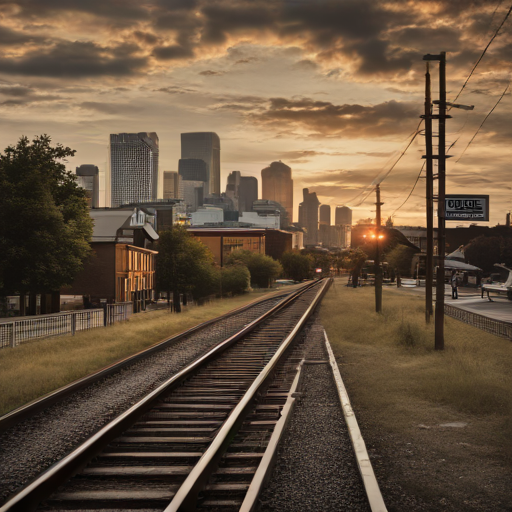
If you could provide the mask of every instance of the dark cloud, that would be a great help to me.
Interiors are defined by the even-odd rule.
[[[259,59],[255,57],[247,57],[249,58],[244,58],[240,59],[235,62],[235,65],[246,64],[256,61],[260,60]]]
[[[97,112],[104,114],[114,115],[126,113],[128,111],[132,112],[135,111],[140,110],[140,108],[128,103],[115,103],[97,102],[90,101],[86,102],[83,102],[78,105],[81,109],[85,110],[89,110]]]
[[[183,94],[197,92],[193,89],[192,89],[176,86],[168,86],[168,87],[156,89],[153,91],[158,92],[163,92],[169,94]]]
[[[307,59],[304,59],[295,63],[293,67],[297,69],[308,70],[314,71],[318,69],[318,64],[317,64],[311,60]]]
[[[153,56],[160,60],[173,60],[193,58],[194,54],[194,50],[190,47],[178,45],[172,45],[159,47],[154,48],[153,52]]]
[[[136,20],[147,19],[149,15],[148,5],[152,2],[133,0],[125,0],[121,3],[117,1],[106,0],[15,0],[11,3],[19,7],[18,17],[27,19],[52,18],[59,12],[79,12],[86,13],[114,20]]]
[[[138,31],[133,32],[133,37],[140,42],[149,45],[153,46],[159,42],[159,37],[152,33],[148,32]]]
[[[225,74],[225,72],[210,70],[205,70],[200,72],[197,74],[204,76],[220,76],[224,74]]]
[[[55,95],[31,95],[16,99],[10,99],[0,103],[1,106],[10,107],[27,106],[34,103],[51,102],[59,101],[66,98]]]
[[[26,43],[33,42],[37,42],[42,41],[42,37],[30,35],[22,32],[18,32],[4,26],[0,26],[0,46],[9,46],[22,45]]]
[[[127,45],[111,48],[105,48],[90,42],[59,42],[50,48],[29,52],[22,57],[14,58],[0,58],[0,71],[8,74],[50,77],[73,77],[112,76],[126,76],[133,75],[141,71],[146,65],[146,59],[133,55]]]
[[[414,103],[391,101],[369,106],[354,104],[335,105],[329,102],[315,100],[308,98],[292,100],[284,98],[273,98],[264,112],[249,114],[249,119],[256,124],[272,129],[283,127],[290,129],[300,129],[307,132],[325,136],[340,135],[351,138],[366,137],[383,137],[393,135],[401,135],[410,133],[414,126],[410,119],[416,119],[419,114],[420,106]]]
[[[0,93],[5,95],[19,97],[29,96],[34,93],[33,89],[25,86],[8,86],[6,87],[0,87]]]

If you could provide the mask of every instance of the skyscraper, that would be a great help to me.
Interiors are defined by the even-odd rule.
[[[205,191],[205,196],[212,194],[220,195],[220,140],[218,135],[213,132],[194,132],[190,133],[181,133],[181,159],[202,159],[207,165],[207,177]]]
[[[253,205],[254,201],[258,200],[258,181],[256,177],[248,176],[241,176],[240,180],[239,195],[239,212],[249,212],[253,211]]]
[[[163,171],[163,199],[172,199],[179,198],[179,192],[180,176],[178,172],[170,171]]]
[[[263,169],[261,173],[262,179],[262,199],[266,199],[280,203],[288,211],[288,218],[289,222],[293,222],[293,184],[291,168],[280,161],[278,162],[272,162],[269,167]]]
[[[184,200],[187,206],[188,212],[195,212],[199,206],[203,205],[203,198],[207,195],[205,191],[207,186],[208,174],[208,164],[203,160],[199,158],[183,158],[179,160],[179,174],[181,178],[180,189],[180,195]]]
[[[123,133],[110,135],[110,172],[111,194],[111,206],[115,207],[126,204],[157,199],[159,149],[159,140],[156,132],[141,132],[139,133]]]
[[[307,230],[304,237],[304,245],[318,245],[318,219],[319,205],[320,203],[315,192],[310,193],[308,188],[303,188],[303,201],[299,206],[299,222],[301,226]]]
[[[320,218],[319,223],[320,221],[320,225],[325,225],[330,226],[331,218],[331,209],[330,205],[324,204],[322,204],[319,209]]]
[[[99,208],[99,170],[97,166],[84,164],[76,168],[77,181],[78,185],[86,190],[87,198],[87,203],[89,208]]]
[[[343,206],[337,206],[335,212],[335,225],[352,225],[352,211],[349,207]]]

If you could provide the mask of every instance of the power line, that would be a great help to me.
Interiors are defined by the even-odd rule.
[[[485,48],[477,61],[459,92],[455,98],[452,103],[456,101],[466,86],[474,72],[477,67],[483,58],[486,52],[496,37],[511,13],[512,11],[512,5],[508,11],[498,28],[496,30],[494,34]]]
[[[420,127],[423,121],[423,118],[418,124],[415,131],[411,134],[411,138],[404,150],[400,154],[396,160],[390,168],[380,180],[378,183],[382,183],[393,170],[399,162],[403,157],[419,133],[421,132]],[[366,194],[357,204],[353,204],[353,206],[358,206],[365,202],[366,200],[373,191],[372,187]],[[362,194],[365,194],[367,186],[362,192],[355,196],[352,201],[358,197]],[[372,182],[371,188],[378,176],[377,175]]]
[[[501,101],[507,92],[510,86],[511,82],[509,82],[501,95],[498,100],[492,108],[485,117],[475,133],[464,149],[459,157],[456,162],[457,164],[471,144],[474,140],[485,123],[486,121]]]
[[[391,216],[392,217],[394,217],[397,211],[399,210],[405,205],[412,195],[424,169],[426,164],[426,162],[423,163],[423,164],[412,188],[406,199],[404,201],[399,207],[395,209]]]

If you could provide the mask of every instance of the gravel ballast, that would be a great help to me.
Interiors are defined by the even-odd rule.
[[[260,511],[271,512],[337,511],[348,510],[355,512],[371,512],[359,472],[336,389],[330,365],[326,363],[317,364],[305,364],[299,390],[301,394],[298,400],[278,451],[274,469],[267,486],[260,497]],[[328,359],[324,343],[323,327],[316,320],[306,332],[305,357],[310,361]]]
[[[164,381],[172,376],[207,350],[233,334],[274,306],[282,297],[262,301],[251,308],[207,327],[174,343],[169,347],[110,376],[78,392],[27,420],[19,423],[0,434],[0,504],[50,466],[70,452],[114,418],[134,404]]]

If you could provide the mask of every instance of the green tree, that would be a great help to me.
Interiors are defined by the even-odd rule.
[[[246,250],[234,251],[228,258],[226,263],[227,265],[239,263],[245,265],[249,270],[251,277],[251,284],[263,288],[269,287],[274,279],[282,274],[282,267],[280,263],[269,256]]]
[[[295,281],[301,281],[312,277],[312,264],[313,262],[311,256],[303,254],[296,250],[284,253],[281,258],[281,263],[285,277],[286,277]]]
[[[394,248],[387,252],[384,259],[388,262],[389,267],[393,272],[396,268],[401,276],[410,276],[411,272],[412,260],[414,255],[417,251],[410,247],[405,246],[401,244],[396,244]]]
[[[246,265],[236,264],[224,267],[221,271],[222,293],[230,293],[233,295],[241,294],[248,290],[250,286],[250,273]]]
[[[32,141],[22,136],[16,145],[7,147],[0,157],[0,245],[1,249],[0,268],[0,295],[56,292],[63,286],[71,284],[75,276],[83,267],[83,262],[91,254],[90,241],[92,234],[92,224],[87,207],[85,190],[78,186],[74,175],[65,168],[65,158],[75,155],[75,151],[58,144],[52,147],[50,136],[42,135]]]
[[[367,254],[359,248],[353,250],[352,248],[341,251],[340,256],[342,260],[342,267],[350,271],[352,278],[352,283],[354,287],[357,286],[358,282],[359,275],[365,263],[368,258]]]
[[[214,256],[206,246],[189,234],[184,227],[177,226],[170,230],[159,233],[158,250],[155,267],[156,285],[157,291],[166,291],[169,295],[172,290],[175,312],[181,312],[180,295],[190,292],[197,299],[215,293],[219,288],[219,273],[214,264]]]
[[[496,272],[495,263],[502,263],[509,267],[512,265],[512,237],[496,236],[487,237],[482,235],[470,241],[469,245],[465,249],[464,253],[468,260],[471,264],[481,268],[484,272],[489,273]]]

